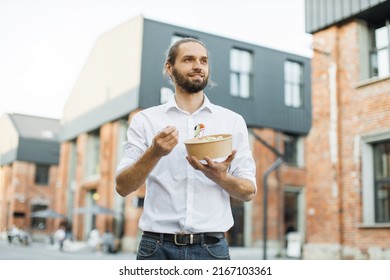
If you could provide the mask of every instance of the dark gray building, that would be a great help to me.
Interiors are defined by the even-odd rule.
[[[341,24],[352,19],[360,19],[378,22],[388,18],[388,10],[390,6],[390,2],[386,0],[340,0],[336,1],[322,0],[305,0],[306,32],[313,33],[329,27],[336,24]]]
[[[59,120],[35,116],[32,116],[13,113],[15,114],[5,114],[0,119],[0,130],[2,135],[7,137],[1,137],[0,142],[0,166],[11,163],[14,161],[23,161],[49,165],[58,165],[59,159],[59,135],[60,125]]]

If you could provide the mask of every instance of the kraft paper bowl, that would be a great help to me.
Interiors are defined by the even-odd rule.
[[[206,135],[201,138],[196,137],[189,139],[184,142],[187,152],[188,156],[195,156],[199,160],[203,160],[207,156],[212,159],[222,158],[230,155],[232,151],[232,134],[215,134],[213,135]],[[213,137],[217,138],[222,135],[222,139],[210,140],[204,141],[209,137]]]

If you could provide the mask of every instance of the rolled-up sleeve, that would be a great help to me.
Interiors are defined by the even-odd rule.
[[[255,191],[257,191],[256,176],[256,167],[254,159],[251,151],[249,145],[248,131],[244,119],[240,116],[237,120],[234,127],[233,148],[237,150],[235,157],[231,164],[229,171],[231,174],[238,178],[244,178],[249,180],[253,183],[255,187]]]
[[[127,131],[127,141],[123,142],[124,149],[124,153],[117,167],[116,172],[116,176],[122,171],[131,165],[140,158],[147,148],[147,144],[146,140],[145,131],[142,120],[142,113],[137,113],[132,119],[130,123],[129,127]]]

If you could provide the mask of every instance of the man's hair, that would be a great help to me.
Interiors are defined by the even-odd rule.
[[[197,43],[203,46],[206,50],[207,53],[207,49],[204,43],[199,40],[195,39],[196,38],[186,37],[188,38],[183,38],[177,41],[173,44],[171,46],[167,51],[166,60],[169,64],[174,65],[176,60],[180,45],[185,43],[192,42]]]
[[[180,45],[185,43],[192,42],[197,43],[204,47],[206,51],[208,57],[208,53],[206,45],[201,41],[197,39],[190,37],[186,37],[177,41],[170,46],[166,53],[166,63],[169,63],[170,65],[174,65],[178,54]],[[212,87],[216,85],[216,83],[210,79],[210,72],[209,74],[209,79],[208,84],[211,88]],[[165,64],[164,63],[163,73],[167,78],[171,79],[165,68]]]

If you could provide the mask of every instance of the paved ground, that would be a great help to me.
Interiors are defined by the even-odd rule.
[[[93,252],[92,250],[82,249],[71,251],[65,251],[61,252],[57,246],[47,245],[43,243],[33,243],[28,246],[24,246],[16,244],[9,244],[4,240],[0,240],[0,260],[95,260],[99,259],[103,260],[124,259],[135,259],[135,255],[128,253],[108,254],[104,254],[100,252]]]
[[[94,252],[82,243],[75,243],[68,247],[65,251],[61,252],[58,247],[41,243],[33,243],[28,246],[24,246],[16,244],[9,244],[5,239],[0,239],[0,260],[116,260],[114,259],[123,260],[135,260],[135,254],[129,253],[106,254],[99,252]],[[237,248],[233,247],[231,250],[231,258],[234,260],[258,260],[262,259],[262,248]]]

